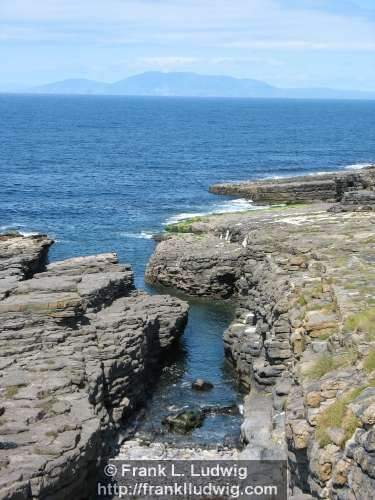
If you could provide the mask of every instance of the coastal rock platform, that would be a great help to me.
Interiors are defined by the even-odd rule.
[[[215,184],[209,187],[210,192],[214,194],[239,196],[250,199],[256,203],[289,203],[319,201],[341,201],[344,194],[349,191],[354,191],[374,189],[375,183],[375,165],[360,169],[355,169],[329,173],[325,173],[313,175],[254,181],[244,181],[232,183]]]
[[[47,251],[52,241],[44,236],[26,238],[19,235],[0,236],[0,499],[78,499],[91,498],[91,489],[98,465],[113,451],[126,427],[126,420],[145,399],[148,390],[158,371],[163,354],[183,332],[187,318],[187,303],[168,296],[148,295],[134,288],[132,271],[129,265],[120,265],[115,253],[76,258],[46,264]]]
[[[291,497],[310,496],[327,499],[371,499],[375,490],[374,440],[375,432],[375,216],[372,209],[330,210],[335,206],[324,202],[304,205],[275,207],[238,213],[199,217],[170,226],[164,239],[157,247],[147,269],[146,277],[150,282],[179,288],[192,295],[234,298],[237,302],[236,317],[224,335],[224,344],[227,355],[236,368],[239,380],[249,393],[245,401],[245,418],[242,431],[244,444],[243,456],[284,458],[288,460],[290,475],[289,491]],[[371,169],[354,175],[363,180],[374,174]]]

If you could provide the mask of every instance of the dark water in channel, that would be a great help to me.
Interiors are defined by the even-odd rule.
[[[188,324],[179,348],[173,351],[169,357],[146,412],[146,417],[139,430],[146,434],[157,434],[159,440],[171,441],[171,434],[159,435],[160,431],[164,429],[160,424],[164,417],[177,408],[209,406],[224,406],[241,403],[241,398],[238,392],[232,367],[223,357],[223,345],[222,338],[223,332],[233,317],[233,305],[216,302],[201,302],[193,301],[191,305]],[[216,415],[206,417],[203,426],[193,431],[191,435],[183,436],[173,435],[173,441],[177,443],[222,443],[225,436],[238,437],[241,418],[240,416]],[[196,378],[203,378],[214,384],[213,390],[203,392],[192,390],[191,385]]]
[[[319,101],[105,97],[53,96],[0,96],[0,230],[15,229],[25,232],[46,232],[57,240],[50,254],[52,260],[115,250],[122,261],[130,262],[134,268],[137,286],[143,287],[144,267],[153,249],[152,233],[161,231],[166,221],[192,214],[238,210],[250,207],[246,201],[214,196],[206,192],[210,183],[223,181],[314,173],[375,162],[375,102],[355,101]],[[144,427],[157,424],[168,407],[192,403],[229,403],[239,398],[231,372],[225,367],[221,337],[231,315],[215,305],[192,304],[188,328],[183,340],[183,351],[168,372],[163,375],[149,410],[151,414]],[[235,418],[208,419],[203,429],[194,432],[193,440],[215,440],[222,439],[236,425]],[[214,391],[200,396],[188,389],[195,376],[208,378],[215,383]]]

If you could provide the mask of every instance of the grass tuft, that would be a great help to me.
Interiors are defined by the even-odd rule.
[[[303,307],[304,306],[306,306],[307,302],[304,296],[302,294],[298,299],[297,301],[299,305]]]
[[[375,340],[375,307],[371,307],[356,314],[354,314],[346,319],[344,327],[346,331],[351,332],[361,332],[367,334],[368,340]]]
[[[358,397],[366,388],[375,386],[375,379],[371,379],[365,384],[350,391],[332,404],[320,414],[317,420],[316,431],[316,436],[320,446],[324,447],[333,442],[332,441],[328,434],[327,429],[334,427],[341,428],[344,432],[344,438],[341,447],[343,448],[346,442],[354,433],[357,428],[362,426],[360,421],[347,406]]]
[[[358,354],[355,350],[351,350],[338,356],[334,356],[331,354],[325,354],[321,355],[305,373],[306,378],[310,380],[316,380],[322,377],[328,373],[334,370],[348,366],[352,365],[356,361]]]
[[[370,373],[375,370],[375,349],[372,349],[367,355],[364,360],[363,365],[363,369],[366,373]]]

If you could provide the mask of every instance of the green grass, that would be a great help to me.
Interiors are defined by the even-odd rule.
[[[5,425],[8,421],[6,418],[2,417],[0,417],[0,426],[1,426]]]
[[[57,399],[53,397],[52,398],[47,400],[41,401],[36,404],[37,407],[40,408],[46,412],[47,412],[51,411],[55,403],[57,403]]]
[[[332,313],[336,312],[336,305],[333,303],[327,304],[323,304],[320,302],[313,304],[315,303],[308,303],[307,301],[307,310],[310,311],[322,311],[325,313]]]
[[[10,398],[16,395],[22,387],[25,387],[25,384],[21,384],[23,385],[18,385],[8,386],[5,391],[5,396],[8,398]]]
[[[344,437],[342,445],[343,448],[346,442],[353,434],[358,427],[361,427],[361,423],[358,418],[354,415],[348,407],[349,403],[355,400],[366,388],[375,386],[375,379],[373,379],[368,381],[368,383],[349,391],[347,394],[342,396],[319,415],[316,427],[316,436],[320,446],[323,447],[333,442],[328,435],[327,428],[338,427],[344,431]]]
[[[364,360],[363,365],[363,369],[366,373],[370,373],[375,370],[375,349],[372,349],[367,355]]]
[[[372,237],[369,237],[362,241],[360,242],[363,243],[368,244],[375,243],[375,238],[374,236],[370,236]]]
[[[187,233],[191,232],[192,225],[193,223],[201,221],[203,219],[200,215],[196,217],[187,219],[181,221],[177,223],[171,224],[165,226],[165,230],[166,232],[179,233]]]
[[[59,433],[56,431],[48,431],[45,433],[47,437],[50,437],[54,439],[57,438]]]
[[[322,377],[328,373],[334,370],[348,366],[352,365],[356,360],[358,355],[356,351],[351,350],[338,356],[334,356],[331,354],[324,354],[319,357],[305,373],[305,377],[309,380],[316,380]]]
[[[367,338],[370,340],[375,340],[375,307],[371,307],[358,313],[352,315],[346,319],[344,327],[345,331],[350,332],[361,332],[367,334]]]
[[[303,307],[304,306],[307,304],[306,297],[305,299],[304,295],[301,295],[298,299],[297,301],[299,305]]]
[[[316,338],[319,340],[323,340],[321,341],[328,340],[333,334],[337,333],[337,329],[333,328],[328,328],[330,329],[326,329],[321,335],[320,333],[318,337]]]
[[[320,298],[323,293],[323,287],[322,283],[318,283],[312,290],[311,293],[312,297],[319,298]]]
[[[320,415],[316,428],[316,437],[321,447],[324,447],[333,442],[332,441],[328,434],[327,429],[331,427],[338,427],[344,431],[344,437],[342,445],[343,448],[345,442],[352,436],[356,429],[361,426],[361,423],[347,407],[345,401],[340,400],[335,402]]]

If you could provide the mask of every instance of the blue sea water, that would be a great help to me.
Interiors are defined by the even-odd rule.
[[[351,164],[375,162],[375,102],[353,101],[314,101],[215,99],[48,96],[14,96],[0,95],[0,226],[11,226],[26,232],[41,231],[51,234],[58,241],[50,254],[53,259],[115,249],[122,260],[129,261],[136,270],[137,284],[142,284],[143,269],[154,243],[147,239],[151,233],[161,230],[165,221],[179,214],[230,209],[231,202],[208,194],[207,187],[214,182],[335,170]]]
[[[166,221],[179,219],[183,214],[195,214],[248,208],[248,202],[210,195],[206,189],[214,182],[316,173],[375,162],[375,101],[316,101],[168,98],[0,95],[0,230],[16,229],[25,233],[46,232],[57,241],[49,254],[52,260],[115,250],[122,261],[131,262],[135,271],[137,286],[144,286],[142,272],[155,244],[150,238],[152,233],[161,231]],[[176,362],[177,371],[183,366],[177,389],[170,392],[178,398],[189,398],[188,392],[179,390],[200,374],[211,378],[218,388],[204,401],[228,403],[239,398],[223,362],[221,335],[230,318],[230,313],[218,313],[215,307],[194,305],[183,343],[185,358]],[[155,397],[156,405],[163,405],[163,380]],[[214,352],[207,360],[202,374],[201,352]],[[205,435],[213,431],[208,422]],[[223,424],[220,431],[223,435],[228,429]],[[165,406],[174,404],[168,397]],[[151,410],[160,415],[160,407]]]

